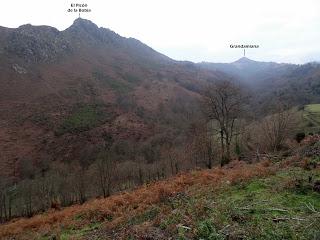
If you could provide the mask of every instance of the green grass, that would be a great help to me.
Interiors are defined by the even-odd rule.
[[[102,223],[92,223],[88,225],[81,229],[71,229],[67,230],[62,233],[61,234],[59,239],[61,240],[78,239],[85,235],[87,233],[99,228],[101,224]]]
[[[304,131],[307,133],[318,133],[320,130],[320,104],[311,104],[309,105],[305,105],[303,110],[302,112],[304,120],[303,127]]]
[[[213,185],[192,185],[184,192],[177,193],[161,202],[152,205],[139,214],[133,215],[125,222],[120,224],[113,230],[120,233],[124,231],[129,234],[127,239],[139,239],[130,235],[134,229],[142,229],[150,225],[173,239],[185,240],[190,239],[216,240],[231,239],[261,240],[288,239],[296,240],[319,239],[320,235],[320,193],[313,191],[313,182],[320,179],[320,169],[307,170],[291,167],[264,178],[255,178],[248,181],[231,184],[226,182],[219,187]],[[59,239],[90,239],[93,232],[99,229],[104,230],[104,222],[112,220],[96,220],[82,228],[72,227],[66,229],[59,235]],[[309,182],[309,176],[312,176],[312,182]],[[82,220],[81,214],[77,219]]]
[[[228,239],[228,237],[232,239],[315,239],[320,236],[320,194],[312,190],[312,184],[308,184],[308,176],[312,175],[314,179],[320,179],[320,175],[319,170],[311,172],[296,168],[290,170],[282,171],[275,175],[262,179],[255,179],[247,183],[240,183],[233,186],[226,185],[217,192],[197,187],[191,190],[188,198],[171,200],[170,205],[173,211],[167,216],[162,218],[160,228],[169,231],[181,239],[181,233],[173,225],[181,224],[190,227],[191,231],[184,231],[182,239]]]
[[[36,239],[43,240],[49,240],[56,239],[63,240],[76,239],[80,239],[85,236],[88,232],[91,232],[95,230],[100,228],[102,224],[100,223],[91,223],[86,226],[82,228],[78,229],[76,228],[72,228],[66,229],[62,232],[58,234],[49,235],[41,236],[38,238]]]
[[[152,208],[139,215],[135,216],[132,217],[128,222],[129,225],[137,225],[147,221],[153,220],[158,214],[159,213],[159,209],[157,208]]]
[[[306,105],[305,107],[305,111],[306,110],[311,112],[320,113],[320,104],[309,104],[311,105]]]

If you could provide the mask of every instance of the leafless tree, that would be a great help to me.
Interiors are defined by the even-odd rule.
[[[230,81],[226,80],[217,81],[209,85],[205,90],[203,105],[204,105],[204,112],[208,121],[209,131],[217,138],[215,139],[219,139],[221,151],[221,165],[229,162],[231,158],[231,145],[234,138],[237,134],[236,127],[237,121],[243,116],[245,103],[247,99],[247,95],[246,95],[241,87]]]
[[[116,166],[110,154],[111,153],[106,150],[99,154],[95,167],[96,166],[98,181],[99,187],[104,198],[105,197],[109,197],[111,193],[111,189],[112,181]]]
[[[208,131],[207,121],[201,121],[199,122],[193,123],[193,124],[190,130],[191,131],[192,139],[192,143],[190,144],[191,150],[190,154],[191,154],[194,159],[195,165],[196,167],[200,167],[202,165],[210,169],[212,168],[216,159],[217,154],[215,145],[214,137],[211,132]]]
[[[78,200],[79,203],[82,204],[86,201],[87,197],[87,182],[88,178],[87,177],[87,173],[86,169],[82,166],[80,166],[74,169],[73,182],[74,180],[74,190],[77,196]]]
[[[295,114],[293,110],[287,109],[281,104],[279,104],[274,113],[267,117],[263,119],[262,124],[261,122],[261,127],[265,142],[267,146],[267,150],[270,150],[274,152],[280,150],[283,145],[285,141],[289,136],[293,129],[294,125]]]

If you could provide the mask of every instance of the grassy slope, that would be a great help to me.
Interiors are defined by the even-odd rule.
[[[190,238],[203,239],[226,239],[228,235],[232,239],[312,239],[316,234],[320,235],[319,212],[313,212],[314,209],[320,210],[320,195],[312,190],[307,184],[297,188],[295,185],[295,176],[299,176],[306,181],[307,176],[311,173],[298,169],[293,168],[280,171],[275,175],[260,179],[254,179],[248,182],[225,186],[217,192],[213,192],[205,189],[195,190],[196,194],[190,199],[198,205],[188,204],[181,204],[178,209],[185,215],[184,209],[188,209],[193,215],[192,227],[190,231],[186,231],[184,235]],[[319,178],[319,171],[313,173]]]
[[[311,104],[306,106],[306,110],[313,112],[317,112],[320,113],[320,104]]]
[[[128,220],[119,230],[119,239],[140,239],[142,235],[153,239],[167,239],[171,237],[175,239],[228,239],[275,239],[313,239],[320,234],[320,194],[315,192],[306,183],[306,178],[312,172],[307,172],[298,167],[280,171],[276,174],[261,179],[255,178],[246,182],[241,182],[233,184],[224,183],[217,189],[211,185],[202,186],[198,185],[191,186],[182,194],[167,199],[162,203],[152,206],[143,213]],[[105,233],[95,234],[91,231],[83,235],[87,239],[91,239],[94,235],[95,239],[103,239],[106,235],[112,240],[117,234],[109,235]],[[295,179],[297,177],[305,180],[301,187],[295,187]],[[313,176],[320,177],[320,171],[312,171]]]
[[[312,174],[313,179],[320,179],[320,169],[307,171],[297,167],[282,167],[277,164],[270,165],[265,163],[249,165],[237,163],[231,168],[197,171],[180,175],[168,180],[157,182],[140,188],[132,192],[127,192],[105,199],[95,200],[80,206],[74,206],[58,211],[36,216],[30,219],[21,219],[0,227],[0,237],[15,236],[19,239],[52,239],[53,235],[60,239],[167,239],[171,237],[175,239],[225,239],[227,235],[233,239],[310,239],[320,232],[320,194],[312,191],[312,187],[307,180]]]
[[[304,126],[303,127],[307,133],[310,132],[319,132],[320,130],[320,104],[309,104],[311,105],[306,105],[304,108],[303,113],[302,113],[305,120]]]

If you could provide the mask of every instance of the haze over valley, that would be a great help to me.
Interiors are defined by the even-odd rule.
[[[122,36],[106,26],[100,27],[84,17],[79,17],[63,31],[51,26],[25,24],[18,27],[0,26],[0,239],[318,239],[320,232],[319,216],[320,205],[320,65],[314,48],[315,57],[302,62],[294,60],[280,63],[258,54],[256,60],[254,49],[248,49],[245,56],[240,48],[239,57],[229,62],[207,61],[207,56],[198,61],[198,57],[186,61],[170,56],[138,39]],[[320,16],[311,12],[309,21]],[[228,54],[220,59],[232,59]],[[304,36],[309,37],[308,28]]]

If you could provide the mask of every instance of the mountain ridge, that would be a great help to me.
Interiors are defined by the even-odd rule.
[[[167,57],[135,39],[122,37],[111,30],[99,27],[87,19],[76,19],[71,26],[62,31],[46,26],[23,25],[15,29],[1,28],[0,41],[0,86],[1,120],[6,126],[0,134],[5,141],[0,150],[5,153],[0,161],[0,165],[17,158],[21,160],[28,159],[38,163],[43,158],[66,160],[80,159],[82,149],[87,149],[86,145],[93,149],[103,146],[103,134],[108,133],[118,140],[123,138],[146,139],[155,134],[152,130],[157,118],[164,119],[156,131],[159,135],[165,128],[173,132],[178,121],[198,110],[196,102],[201,98],[203,88],[211,81],[234,78],[237,82],[246,71],[235,67],[234,63],[226,64],[198,64],[190,62],[176,61]],[[270,99],[281,90],[285,92],[286,88],[275,89],[277,86],[290,81],[301,82],[296,76],[307,73],[313,80],[311,85],[315,95],[317,90],[317,69],[315,65],[310,68],[306,65],[300,68],[294,65],[274,65],[270,68],[269,63],[262,63],[247,59],[241,59],[235,64],[247,65],[255,75],[251,74],[249,81],[242,82],[249,87],[255,83],[263,94],[259,93],[258,98]],[[62,131],[64,122],[82,105],[96,106],[98,103],[104,105],[110,115],[116,115],[107,122],[98,121],[87,130],[79,133],[72,133],[73,129]],[[299,93],[295,93],[301,101],[308,102]],[[134,123],[129,131],[126,126],[130,121]],[[31,129],[29,134],[23,130],[27,127]],[[281,80],[290,73],[289,80]],[[63,146],[69,146],[74,150],[66,150]],[[78,144],[69,144],[71,138]],[[94,159],[96,150],[90,150]],[[254,66],[263,66],[261,71]],[[98,142],[96,148],[91,142]],[[296,89],[302,89],[298,83]],[[48,136],[45,142],[42,136]],[[68,156],[65,151],[72,151]],[[13,144],[16,140],[20,144]]]
[[[265,109],[281,102],[296,106],[314,102],[320,102],[320,70],[318,65],[306,64],[301,66],[259,62],[247,58],[243,58],[229,64],[204,63],[200,64],[184,61],[176,61],[158,52],[136,39],[123,37],[108,29],[99,27],[90,21],[77,18],[70,27],[62,31],[46,26],[24,25],[16,29],[0,29],[0,184],[1,190],[9,191],[13,185],[21,195],[17,196],[13,208],[1,205],[13,212],[4,216],[0,210],[0,218],[6,221],[13,216],[28,216],[49,208],[58,201],[58,205],[67,206],[73,203],[83,203],[89,198],[100,195],[100,190],[96,186],[101,168],[101,163],[108,164],[107,170],[116,170],[112,175],[113,187],[103,188],[103,196],[135,186],[197,167],[211,167],[206,162],[207,157],[212,153],[211,145],[202,134],[206,134],[204,117],[202,112],[206,91],[211,84],[220,81],[231,81],[250,96],[246,108],[250,108],[248,120],[262,119],[271,112]],[[53,178],[56,190],[48,192],[53,196],[46,198],[47,192],[36,192],[50,186]],[[27,202],[31,193],[35,200],[33,207]]]
[[[152,130],[155,119],[166,118],[159,126],[158,133],[162,132],[161,128],[174,130],[173,126],[191,112],[197,111],[196,102],[200,99],[204,87],[210,82],[225,79],[233,79],[240,82],[253,91],[259,104],[281,97],[294,100],[285,100],[294,104],[316,102],[320,98],[318,94],[320,69],[315,64],[296,65],[259,62],[246,58],[227,64],[181,62],[171,59],[133,38],[125,38],[108,29],[99,27],[87,19],[76,19],[70,27],[62,31],[46,26],[23,25],[16,29],[0,29],[5,34],[0,34],[0,98],[2,117],[1,121],[7,126],[2,134],[7,143],[0,149],[7,153],[2,157],[0,164],[14,158],[22,159],[30,158],[37,162],[44,156],[51,158],[64,159],[80,158],[78,152],[91,138],[103,145],[103,133],[108,132],[117,139],[125,138],[146,139],[154,134]],[[99,126],[93,125],[86,131],[74,134],[72,129],[62,131],[64,122],[82,105],[96,106],[99,102],[115,117],[108,120],[112,122],[96,121]],[[70,136],[80,142],[71,155],[66,155],[62,146],[68,145]],[[20,136],[27,124],[33,133]],[[43,135],[49,136],[50,141],[40,144]],[[135,122],[129,132],[126,126],[129,121]],[[12,139],[19,139],[21,147],[14,145]],[[84,141],[77,139],[77,134],[83,135]],[[32,153],[28,158],[26,149]],[[305,97],[305,92],[309,92],[310,97]],[[95,138],[96,131],[102,131]],[[84,136],[90,134],[89,140]],[[84,37],[80,38],[82,32],[84,32]],[[309,79],[306,85],[304,79]],[[164,122],[170,122],[170,127]]]
[[[61,33],[76,27],[84,28],[88,30],[88,26],[90,28],[95,28],[101,30],[106,30],[115,34],[116,35],[121,37],[125,39],[131,39],[143,44],[143,45],[148,46],[144,44],[139,40],[135,38],[129,37],[124,37],[116,33],[108,28],[103,27],[99,27],[94,23],[91,20],[79,17],[77,17],[70,26],[62,30],[59,30],[55,27],[54,27],[47,25],[34,25],[29,23],[18,26],[17,28],[11,27],[0,26],[0,29],[12,30],[16,30],[16,29],[28,27],[29,28],[46,28],[51,29],[57,31]],[[195,64],[205,64],[209,63],[216,64],[229,64],[243,62],[245,58],[247,60],[248,60],[252,62],[267,63],[272,63],[282,65],[282,64],[299,65],[303,65],[314,62],[314,63],[319,64],[319,61],[305,62],[307,63],[299,64],[290,63],[280,62],[282,63],[271,61],[259,61],[253,60],[247,57],[240,57],[240,58],[232,62],[226,63],[207,61],[198,62],[188,61],[186,62],[191,62]],[[173,61],[180,62],[184,62],[186,61],[175,60]],[[171,57],[165,56],[169,59]]]
[[[0,121],[4,126],[0,133],[4,143],[0,147],[2,154],[0,158],[0,168],[5,169],[7,164],[12,161],[25,162],[32,162],[36,165],[44,161],[55,160],[69,162],[77,162],[89,155],[87,162],[93,161],[105,143],[105,134],[112,135],[116,143],[124,140],[147,142],[154,136],[164,134],[171,135],[175,131],[174,124],[188,113],[189,105],[195,106],[202,85],[210,79],[220,79],[224,74],[199,69],[194,63],[188,65],[173,60],[161,54],[139,41],[132,38],[124,38],[108,29],[102,28],[87,20],[78,19],[70,27],[62,31],[46,26],[37,26],[25,25],[16,29],[3,30],[7,34],[0,34],[0,113]],[[101,118],[93,113],[103,111],[107,116]],[[84,118],[84,125],[77,125],[77,118]],[[88,113],[95,120],[91,122],[85,122]],[[157,120],[161,114],[161,123]]]

